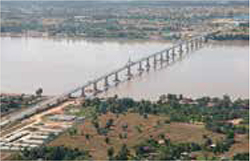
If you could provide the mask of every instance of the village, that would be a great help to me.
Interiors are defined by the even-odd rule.
[[[64,114],[63,108],[71,103],[75,103],[75,101],[70,101],[57,107],[53,108],[49,110],[35,115],[27,119],[21,121],[21,127],[16,128],[14,126],[7,128],[2,128],[1,132],[0,145],[1,151],[18,151],[23,150],[26,148],[32,148],[40,146],[52,140],[57,136],[64,132],[71,127],[77,122],[84,122],[84,117],[78,117]]]

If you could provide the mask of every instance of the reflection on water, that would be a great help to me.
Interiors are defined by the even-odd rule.
[[[34,38],[1,38],[1,87],[3,92],[18,92],[33,93],[39,86],[43,87],[46,94],[58,94],[66,91],[123,65],[130,59],[135,60],[150,54],[161,50],[171,45],[169,42],[161,41],[117,41],[73,40],[58,40]],[[164,93],[171,93],[182,94],[195,97],[207,95],[214,96],[220,96],[224,94],[229,94],[235,97],[248,97],[248,65],[249,61],[248,57],[248,42],[240,41],[231,41],[227,42],[213,42],[208,46],[194,53],[188,57],[172,66],[167,68],[163,68],[154,72],[144,73],[141,77],[137,77],[130,82],[122,83],[116,88],[111,89],[108,93],[103,95],[110,96],[116,94],[138,98],[155,98]]]

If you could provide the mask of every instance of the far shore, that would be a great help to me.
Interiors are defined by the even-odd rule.
[[[165,39],[161,37],[148,38],[144,39],[132,38],[111,37],[93,37],[75,36],[44,36],[42,35],[34,36],[22,34],[23,33],[17,34],[10,33],[4,34],[0,33],[0,37],[6,38],[4,37],[11,38],[32,38],[37,39],[35,38],[41,39],[56,40],[60,41],[60,40],[79,41],[83,40],[93,42],[110,42],[121,42],[119,43],[128,42],[138,42],[142,43],[147,42],[153,42],[174,43],[174,42],[179,40],[175,39]],[[232,41],[236,40],[243,41],[248,41],[250,40],[245,38],[239,39],[232,39],[231,37],[225,38],[222,36],[224,39],[220,39],[222,35],[218,35],[215,39],[212,40],[217,41]],[[244,34],[239,34],[242,35],[248,35],[248,33]],[[236,35],[235,35],[233,36],[238,36]]]
[[[130,38],[112,37],[93,37],[75,36],[43,36],[41,35],[37,36],[33,36],[22,34],[15,34],[11,33],[7,34],[2,34],[1,32],[0,37],[21,38],[40,38],[47,39],[58,40],[62,39],[73,40],[84,40],[97,42],[108,41],[121,41],[119,42],[126,41],[135,41],[142,42],[146,41],[159,42],[159,41],[166,42],[170,42],[175,40],[165,39],[160,37],[154,38],[141,39],[135,38]]]

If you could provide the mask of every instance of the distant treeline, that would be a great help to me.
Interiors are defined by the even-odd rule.
[[[243,34],[245,35],[218,35],[211,37],[211,39],[216,40],[249,40],[249,35],[247,34]]]

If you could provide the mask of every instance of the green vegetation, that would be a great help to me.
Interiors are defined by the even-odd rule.
[[[249,40],[249,36],[248,31],[245,31],[244,29],[244,34],[240,33],[241,34],[237,34],[237,32],[233,33],[229,35],[230,34],[224,35],[216,35],[211,38],[214,40]]]
[[[237,161],[241,160],[244,161],[242,160],[246,161],[249,160],[249,153],[239,153],[233,156],[233,160],[239,160]]]
[[[90,157],[86,151],[81,151],[77,149],[70,149],[62,146],[58,147],[54,147],[42,146],[43,147],[34,148],[30,150],[25,149],[19,153],[14,155],[12,159],[13,160],[54,160],[85,160],[89,158],[91,158]]]
[[[1,15],[1,31],[2,35],[27,36],[38,36],[79,37],[110,38],[141,39],[175,39],[184,38],[198,28],[210,28],[223,26],[219,23],[214,24],[214,19],[225,19],[226,21],[234,17],[239,24],[238,30],[240,30],[247,34],[248,22],[237,21],[237,17],[248,15],[248,3],[244,2],[236,2],[221,6],[221,4],[206,2],[202,2],[198,1],[181,3],[173,1],[157,1],[157,3],[148,1],[140,2],[121,2],[117,3],[107,2],[101,2],[79,1],[72,3],[65,1],[61,1],[56,3],[52,2],[34,2],[30,1],[8,2],[1,2],[1,8],[3,11]],[[188,34],[182,37],[179,33],[186,33],[188,30]],[[207,5],[212,7],[203,7]],[[189,9],[185,8],[189,5]],[[236,38],[242,38],[241,36]]]
[[[248,127],[244,126],[234,125],[226,120],[231,120],[241,118],[246,121],[241,121],[241,125],[247,124],[248,116],[248,110],[249,100],[242,100],[240,99],[233,101],[229,98],[231,97],[225,95],[222,99],[218,98],[203,97],[195,100],[184,98],[181,94],[180,96],[169,94],[166,96],[161,96],[159,100],[156,103],[154,102],[142,100],[143,101],[135,101],[130,98],[117,99],[116,97],[112,98],[108,98],[107,101],[102,101],[96,97],[94,100],[86,100],[83,105],[83,108],[91,106],[95,109],[96,115],[103,114],[110,112],[117,114],[124,114],[129,111],[129,112],[138,113],[146,119],[148,114],[168,116],[171,119],[166,122],[180,122],[193,123],[200,122],[204,123],[206,128],[212,131],[225,134],[232,131],[238,134],[243,134],[248,133]],[[107,127],[111,127],[110,123],[107,123]]]
[[[72,135],[76,137],[68,137],[66,134],[61,136],[50,144],[53,146],[65,145],[67,147],[84,149],[85,148],[89,149],[94,159],[107,159],[111,160],[124,159],[134,160],[169,159],[173,160],[182,159],[198,159],[205,160],[210,159],[219,160],[224,154],[229,158],[233,159],[234,154],[248,151],[248,144],[245,142],[248,141],[248,111],[249,99],[238,99],[233,101],[226,95],[222,98],[216,98],[204,97],[196,99],[187,98],[182,95],[167,94],[169,95],[163,95],[155,102],[145,100],[137,101],[130,98],[118,98],[117,96],[105,99],[96,98],[85,100],[76,115],[92,115],[92,117],[88,117],[83,125],[76,127],[83,133],[76,133]]]
[[[36,91],[36,95],[27,95],[23,94],[17,95],[19,94],[14,95],[2,94],[0,96],[0,104],[1,116],[2,116],[9,113],[17,110],[23,108],[33,105],[45,99],[46,99],[46,97],[42,97],[42,90],[41,88]]]

